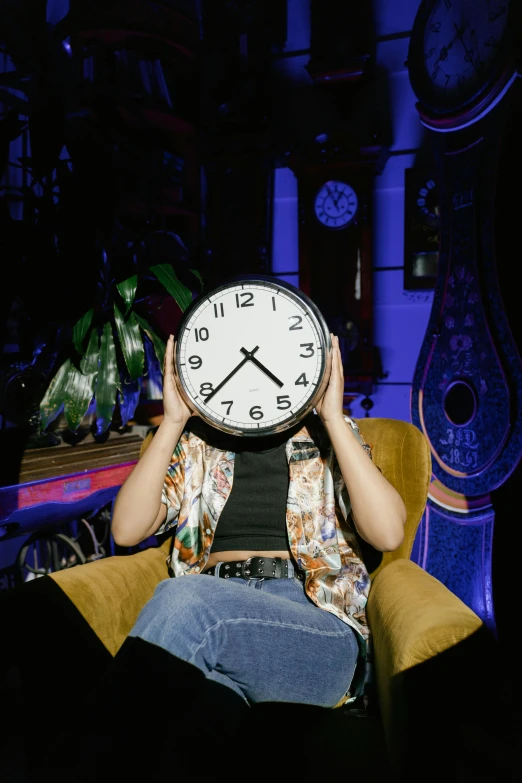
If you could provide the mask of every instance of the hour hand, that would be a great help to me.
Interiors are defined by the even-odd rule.
[[[272,380],[281,388],[285,384],[271,372],[255,357],[253,355],[254,351],[250,352],[242,347],[240,350],[245,356],[247,360],[250,360],[257,366]]]

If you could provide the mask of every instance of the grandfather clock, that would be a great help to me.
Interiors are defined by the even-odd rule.
[[[520,40],[520,4],[503,0],[422,0],[413,25],[408,58],[411,85],[418,99],[417,110],[429,136],[439,196],[440,220],[439,266],[431,314],[415,370],[411,400],[411,420],[426,434],[432,450],[433,470],[428,506],[417,544],[420,565],[449,587],[496,632],[495,593],[492,577],[494,525],[507,520],[496,520],[491,496],[512,475],[522,456],[522,363],[506,311],[500,281],[506,286],[507,245],[500,245],[498,233],[502,220],[501,161],[505,167],[505,140],[521,97],[516,61]]]
[[[373,337],[372,288],[372,189],[374,176],[383,170],[388,154],[386,149],[377,144],[363,146],[353,141],[346,132],[334,134],[322,134],[290,156],[288,164],[298,178],[299,228],[299,263],[300,287],[320,308],[331,331],[339,336],[345,376],[345,400],[363,393],[369,403],[376,371]]]

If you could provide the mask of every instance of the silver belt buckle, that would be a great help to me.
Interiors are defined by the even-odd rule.
[[[241,577],[247,580],[251,578],[249,575],[250,575],[250,571],[245,569],[250,565],[252,558],[252,556],[245,561],[241,564]]]

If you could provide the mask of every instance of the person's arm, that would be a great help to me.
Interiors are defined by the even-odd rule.
[[[356,436],[350,424],[345,420],[342,408],[344,385],[344,378],[338,338],[332,335],[332,365],[329,383],[325,393],[316,408],[327,431],[350,498],[352,515],[358,532],[363,539],[379,551],[394,551],[403,542],[406,517],[406,508],[400,495],[382,474],[370,458]]]
[[[121,546],[133,546],[155,533],[166,518],[167,508],[161,501],[162,491],[166,474],[175,448],[182,433],[184,424],[175,425],[164,418],[149,445],[120,489],[115,501],[112,517],[112,533],[115,543]]]
[[[192,412],[185,404],[179,394],[174,376],[174,341],[171,335],[166,346],[163,388],[163,397],[164,417],[149,445],[118,492],[113,509],[111,528],[115,543],[121,546],[133,546],[155,533],[166,518],[167,508],[161,500],[165,477],[176,446],[180,438],[186,423]]]

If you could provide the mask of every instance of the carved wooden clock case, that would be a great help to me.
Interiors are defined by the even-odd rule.
[[[417,107],[421,121],[427,129],[433,155],[440,206],[439,268],[431,313],[414,374],[411,402],[412,421],[428,436],[434,461],[428,508],[415,546],[420,564],[450,588],[496,632],[495,595],[492,584],[492,551],[495,516],[491,494],[509,479],[522,456],[522,363],[505,309],[499,282],[500,268],[508,259],[498,251],[497,234],[503,194],[498,191],[499,165],[507,130],[513,116],[513,107],[521,102],[520,80],[516,81],[521,4],[496,1],[471,3],[460,0],[422,0],[415,20],[408,57],[411,84],[419,101]]]
[[[345,376],[345,395],[348,402],[359,394],[371,395],[376,372],[376,365],[373,341],[372,286],[372,192],[374,176],[382,171],[388,156],[388,150],[376,144],[365,147],[351,143],[349,137],[344,134],[323,134],[290,156],[288,163],[298,179],[299,225],[299,263],[300,287],[319,307],[331,331],[339,336]]]

